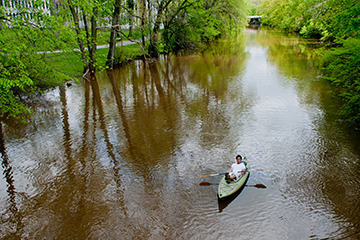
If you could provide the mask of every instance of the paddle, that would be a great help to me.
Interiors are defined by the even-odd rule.
[[[214,173],[216,174],[203,175],[199,177],[210,177],[220,175],[225,175],[225,173]],[[253,169],[249,171],[246,172],[258,171],[261,171],[266,169],[264,168],[260,169]]]
[[[200,182],[200,184],[198,185],[203,186],[208,186],[213,185],[213,183],[207,182]]]
[[[216,174],[203,175],[199,177],[210,177],[220,175],[225,175],[225,173],[214,173]]]
[[[268,188],[264,185],[262,184],[257,184],[253,185],[246,185],[246,187],[250,187],[263,188]]]
[[[257,184],[253,185],[245,185],[246,187],[250,187],[263,188],[267,188],[265,185],[261,184]],[[208,186],[213,185],[218,183],[203,182],[199,182],[201,183],[198,185],[203,186]]]

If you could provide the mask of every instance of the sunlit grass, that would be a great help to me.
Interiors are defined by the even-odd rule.
[[[49,65],[49,67],[56,70],[72,76],[79,76],[83,74],[83,63],[81,57],[80,52],[76,51],[71,52],[53,53],[46,55],[46,60]],[[131,58],[132,59],[142,55],[142,51],[138,44],[134,44],[123,46],[123,50],[121,53],[121,48],[119,45],[116,49],[115,56],[115,64],[120,64],[126,61]],[[109,49],[105,48],[103,49],[97,49],[97,64],[100,70],[105,68],[107,56]]]

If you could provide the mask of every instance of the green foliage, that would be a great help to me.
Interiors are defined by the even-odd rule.
[[[139,57],[143,55],[143,53],[139,45],[137,44],[130,44],[132,45],[123,46],[122,48],[120,47],[116,47],[115,54],[115,65],[119,65],[123,63],[128,61],[129,59],[133,59]]]
[[[246,5],[248,9],[247,10],[249,16],[259,15],[259,10],[258,6],[259,4],[259,0],[251,0],[246,2],[245,7]]]
[[[349,37],[359,38],[360,36],[360,2],[357,0],[351,0],[347,1],[343,0],[332,0],[328,2],[328,10],[322,18],[325,23],[326,20],[327,25],[327,29],[333,36],[333,38],[339,38],[343,39]]]
[[[287,31],[293,31],[297,32],[301,31],[302,27],[308,25],[312,17],[312,8],[318,4],[319,0],[297,0],[293,1],[281,0],[274,0],[266,1],[268,0],[263,0],[260,6],[260,12],[263,16],[262,21],[263,24],[278,28]]]
[[[21,60],[21,55],[16,55],[12,57],[7,56],[8,52],[4,47],[1,52],[0,73],[0,111],[1,117],[14,117],[19,118],[22,116],[27,116],[32,113],[26,106],[19,101],[18,91],[27,91],[33,84],[33,82],[29,76],[29,74],[26,70],[26,66]]]
[[[33,19],[21,18],[10,19],[4,16],[1,23],[0,34],[0,111],[1,117],[8,117],[20,118],[24,121],[33,114],[33,111],[26,106],[23,100],[32,94],[39,91],[43,88],[46,88],[58,85],[64,81],[61,79],[68,79],[68,77],[60,72],[56,71],[48,66],[45,61],[46,55],[43,51],[53,51],[57,49],[65,49],[71,45],[72,39],[68,29],[61,18],[48,16],[40,10],[35,11],[29,8],[19,6],[19,10],[23,13],[28,13],[33,12]],[[35,6],[41,1],[34,1]]]
[[[201,38],[199,34],[197,34],[196,28],[192,24],[188,24],[188,23],[183,17],[179,17],[173,21],[171,28],[166,29],[163,33],[163,38],[166,39],[163,47],[165,52],[176,52],[180,50],[184,49],[188,50],[198,48],[201,44]]]
[[[260,6],[260,11],[263,16],[262,21],[263,24],[278,28],[282,30],[299,32],[301,34],[306,37],[313,37],[331,41],[337,38],[358,37],[360,33],[359,29],[360,23],[360,2],[357,0],[351,0],[347,1],[343,0],[331,0],[327,1],[315,0],[295,0],[291,1],[285,0],[263,0]]]
[[[337,42],[343,45],[338,48],[334,48],[326,52],[323,61],[324,71],[327,75],[325,78],[329,80],[332,84],[336,86],[338,90],[338,95],[344,102],[341,112],[341,114],[347,117],[359,126],[360,126],[360,39],[349,38],[346,40],[341,40]]]
[[[317,24],[314,20],[310,19],[307,24],[302,27],[299,34],[306,38],[320,38],[325,35],[325,32],[321,31],[324,29],[322,24],[318,23]]]
[[[207,1],[202,0],[193,2],[179,12],[174,19],[173,14],[178,12],[176,2],[171,6],[164,23],[165,27],[162,35],[164,40],[165,49],[167,52],[178,51],[184,49],[194,49],[199,47],[206,43],[217,39],[222,36],[230,35],[237,31],[246,24],[244,1],[226,0],[215,1],[217,0]]]
[[[61,1],[60,7],[57,2],[38,0],[32,0],[27,2],[3,0],[0,9],[0,91],[0,116],[21,118],[25,119],[34,113],[21,100],[43,89],[56,86],[69,79],[69,75],[78,73],[77,63],[81,62],[85,67],[89,66],[92,69],[103,66],[106,54],[96,50],[96,44],[108,44],[109,33],[100,27],[108,25],[107,19],[113,14],[114,6],[114,1],[96,0],[75,0]],[[134,14],[140,16],[132,16],[133,20],[138,19],[142,24],[134,28],[133,37],[137,39],[150,34],[154,24],[161,20],[164,27],[161,45],[167,51],[177,51],[181,49],[192,49],[200,46],[204,43],[232,34],[246,23],[244,0],[178,0],[162,1],[163,5],[153,0],[145,2],[144,13],[139,8]],[[138,46],[134,45],[134,48],[130,50],[124,46],[124,51],[116,50],[117,61],[121,62],[142,54]],[[91,51],[83,51],[79,62],[79,56],[72,50],[80,46],[89,47]],[[6,6],[16,10],[19,15],[10,17],[3,14],[7,11]],[[124,18],[120,19],[119,25],[129,25],[129,15]],[[43,4],[48,4],[49,12],[40,9]],[[61,54],[48,54],[56,50],[62,50]],[[157,15],[160,5],[164,9]],[[130,14],[122,8],[123,15]],[[79,20],[83,27],[77,28]],[[138,2],[138,8],[143,7]],[[83,22],[86,22],[86,29]]]
[[[343,106],[341,110],[341,115],[348,118],[360,127],[360,39],[360,2],[357,0],[330,0],[326,1],[316,0],[263,0],[260,9],[263,16],[262,23],[282,30],[299,32],[303,36],[307,38],[317,38],[332,44],[336,44],[337,48],[326,51],[322,58],[326,77],[333,85],[337,87],[337,94],[343,101]]]

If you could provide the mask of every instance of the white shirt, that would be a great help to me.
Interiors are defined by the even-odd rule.
[[[232,166],[232,173],[238,173],[245,169],[245,164],[242,162],[239,164],[236,163],[232,164],[231,168]]]

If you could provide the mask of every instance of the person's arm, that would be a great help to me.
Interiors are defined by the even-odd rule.
[[[240,177],[244,174],[246,170],[245,165],[244,167],[240,173],[239,176]]]
[[[226,172],[229,173],[234,169],[232,167]]]

